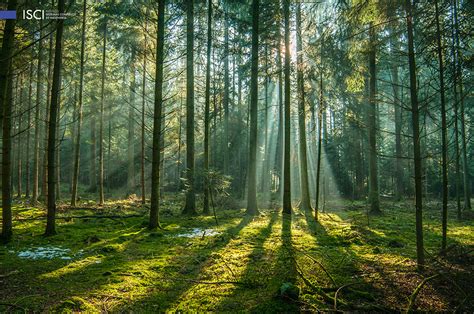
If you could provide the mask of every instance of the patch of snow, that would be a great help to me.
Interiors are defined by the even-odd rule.
[[[70,249],[58,247],[50,246],[44,247],[31,248],[23,251],[19,251],[17,256],[21,258],[30,259],[48,259],[59,258],[63,260],[70,260],[73,258],[70,256]],[[76,255],[82,253],[80,250]]]
[[[194,238],[198,237],[211,236],[215,236],[221,234],[221,232],[219,232],[213,229],[206,229],[198,228],[194,228],[189,232],[172,235],[170,236],[179,237]]]

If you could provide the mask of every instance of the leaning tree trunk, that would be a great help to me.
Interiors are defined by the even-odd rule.
[[[55,226],[56,205],[55,192],[55,171],[56,129],[57,117],[59,110],[60,89],[61,81],[62,53],[62,43],[64,20],[60,19],[58,22],[56,33],[55,54],[54,60],[53,79],[51,93],[50,118],[49,121],[47,154],[48,160],[48,185],[47,222],[45,235],[52,235],[56,233]],[[65,0],[58,0],[58,9],[59,13],[64,13]]]
[[[416,68],[414,48],[412,13],[412,5],[411,0],[406,0],[406,15],[408,39],[408,53],[410,85],[411,109],[412,115],[413,137],[414,161],[415,183],[416,230],[417,248],[417,264],[420,271],[424,266],[424,252],[423,237],[422,214],[422,177],[420,143],[419,116],[419,108],[417,95]]]
[[[291,205],[291,178],[290,155],[291,150],[290,143],[290,134],[291,126],[290,122],[291,118],[290,101],[290,32],[289,9],[289,0],[284,0],[284,13],[285,35],[285,49],[284,72],[285,76],[284,87],[284,151],[283,178],[283,212],[290,215],[292,210]]]
[[[195,197],[194,174],[194,124],[194,11],[193,0],[186,0],[186,7],[187,14],[186,25],[187,46],[186,65],[186,78],[187,82],[186,87],[186,169],[186,177],[187,181],[186,194],[186,202],[183,211],[184,214],[196,214]]]
[[[165,0],[158,0],[158,16],[157,33],[156,56],[155,89],[154,109],[153,130],[152,171],[151,178],[152,182],[151,191],[151,203],[149,225],[149,229],[154,229],[159,226],[159,224],[160,176],[161,139],[162,123],[161,125],[163,101],[163,80],[164,36],[164,31],[165,23],[164,18],[165,4]]]

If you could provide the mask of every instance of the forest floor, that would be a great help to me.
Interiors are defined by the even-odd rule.
[[[427,267],[423,273],[416,272],[415,255],[414,212],[412,202],[382,202],[383,215],[367,217],[365,204],[361,202],[337,201],[329,202],[318,223],[307,213],[296,210],[292,217],[283,217],[281,211],[273,209],[263,210],[255,217],[246,217],[243,210],[217,210],[219,226],[211,216],[182,217],[179,212],[180,202],[170,196],[163,201],[161,222],[164,229],[152,232],[146,229],[147,209],[133,200],[111,202],[99,209],[92,202],[83,202],[76,210],[61,205],[58,210],[58,236],[42,237],[45,223],[43,209],[32,208],[18,200],[14,205],[14,239],[10,244],[0,246],[0,312],[48,312],[52,311],[115,312],[215,311],[284,312],[350,310],[405,311],[413,298],[412,308],[427,311],[474,311],[472,283],[474,279],[474,225],[473,218],[459,221],[455,217],[454,208],[450,208],[448,232],[448,249],[445,257],[438,255],[441,239],[440,206],[438,202],[429,203],[424,213],[424,230]],[[412,295],[418,286],[418,295]]]

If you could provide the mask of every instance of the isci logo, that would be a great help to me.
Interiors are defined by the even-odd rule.
[[[37,9],[38,10],[27,9],[29,10],[23,10],[23,19],[31,20],[34,19],[38,20],[45,19],[45,12],[46,11]]]

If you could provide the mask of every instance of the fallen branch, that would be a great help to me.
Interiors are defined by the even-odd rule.
[[[354,283],[349,283],[342,286],[337,289],[334,296],[334,311],[337,311],[337,300],[339,292],[343,289],[350,286],[358,284],[360,284],[363,282],[352,282]]]
[[[158,279],[170,281],[182,281],[195,283],[199,284],[214,285],[231,284],[238,285],[249,286],[249,283],[244,282],[240,281],[204,281],[195,279],[177,278],[166,278],[162,277],[160,278],[156,278]]]
[[[0,302],[0,306],[4,306],[16,308],[21,310],[25,313],[27,313],[27,310],[24,308],[18,305],[9,303]]]
[[[426,283],[440,276],[440,274],[436,274],[436,275],[431,276],[424,279],[423,280],[416,288],[413,292],[410,297],[408,306],[406,311],[407,313],[411,313],[413,306],[418,294]]]

